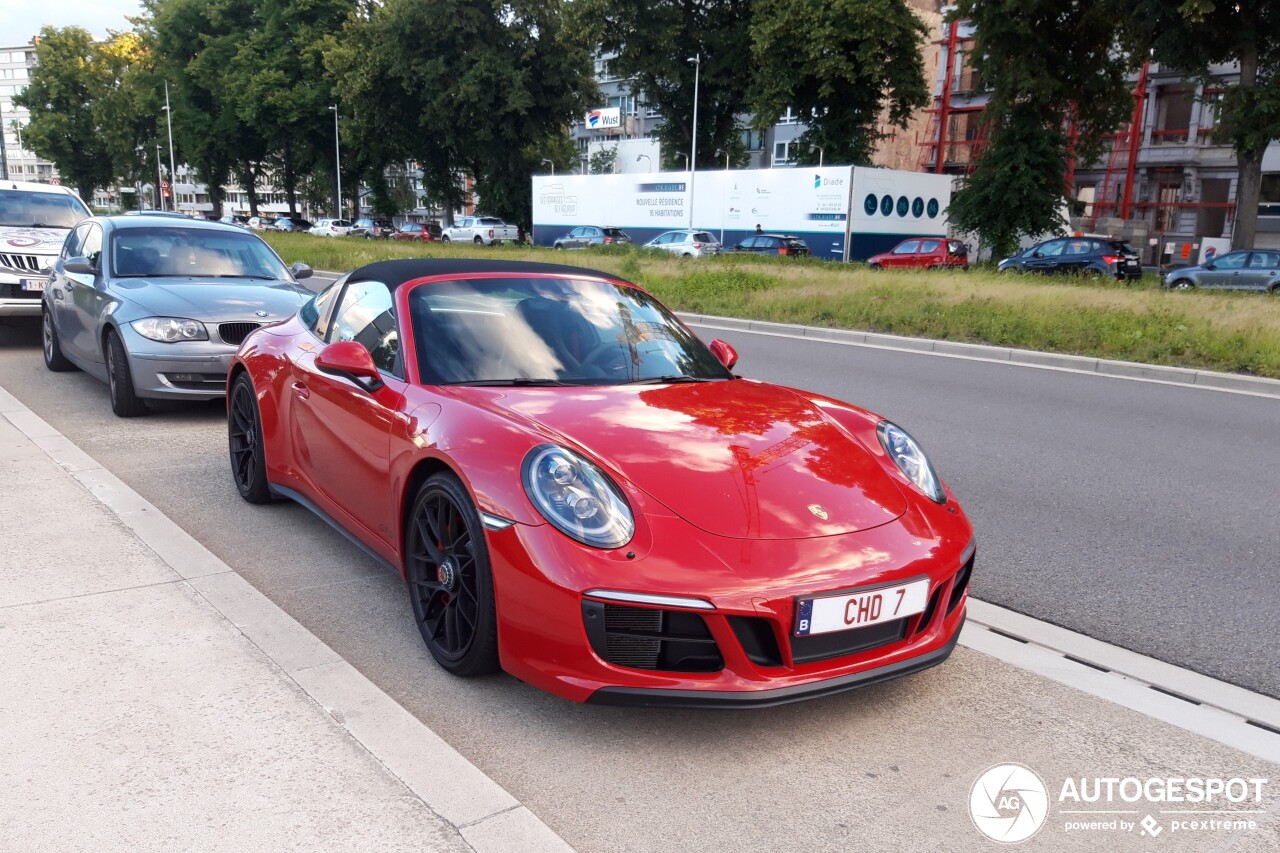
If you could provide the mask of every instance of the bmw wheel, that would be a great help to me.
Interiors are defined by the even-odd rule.
[[[246,373],[241,373],[233,384],[228,403],[228,442],[232,475],[239,495],[250,503],[261,504],[270,502],[272,497],[267,480],[260,412],[252,382]]]
[[[113,329],[107,332],[105,348],[106,364],[111,404],[113,413],[120,417],[135,417],[146,413],[147,409],[145,401],[136,395],[129,364],[127,352],[118,334]]]
[[[42,308],[42,334],[44,362],[48,370],[55,372],[63,372],[72,370],[75,366],[66,358],[61,349],[58,335],[51,312],[46,308]]]
[[[495,606],[489,558],[482,521],[464,486],[453,474],[441,472],[430,477],[418,492],[409,516],[406,537],[406,565],[412,609],[423,639],[438,664],[453,675],[472,677],[499,671]]]

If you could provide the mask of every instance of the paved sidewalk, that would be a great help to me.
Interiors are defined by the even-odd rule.
[[[0,720],[0,850],[281,850],[285,849],[458,851],[569,850],[566,844],[518,802],[152,507],[0,388]]]

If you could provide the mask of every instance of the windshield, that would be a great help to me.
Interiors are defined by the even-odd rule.
[[[24,191],[18,190],[0,190],[0,226],[23,227],[38,227],[70,229],[89,216],[89,212],[77,197],[61,193]]]
[[[111,241],[112,274],[118,277],[221,277],[289,280],[290,276],[282,263],[260,238],[248,232],[174,225],[168,227],[122,228],[114,231]]]
[[[409,304],[422,382],[429,384],[546,384],[599,385],[646,381],[706,381],[732,378],[730,374],[699,340],[650,295],[632,287],[584,280],[503,278],[433,282],[416,287],[410,294]]]

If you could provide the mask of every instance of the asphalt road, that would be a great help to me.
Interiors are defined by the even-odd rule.
[[[110,415],[106,386],[80,373],[50,375],[41,364],[37,325],[0,326],[0,384],[137,490],[582,849],[780,849],[802,839],[809,850],[888,849],[902,843],[901,826],[911,826],[912,849],[966,849],[972,829],[958,813],[974,775],[999,760],[1024,760],[1049,774],[1124,769],[1237,773],[1204,750],[1195,753],[1167,726],[1136,732],[1137,716],[961,649],[948,664],[917,677],[826,700],[748,714],[658,713],[570,705],[503,676],[465,682],[443,675],[426,653],[413,625],[403,585],[300,506],[251,507],[237,498],[227,473],[223,405],[161,405],[144,419],[125,421]],[[1169,386],[739,333],[723,334],[741,352],[740,372],[844,397],[892,417],[919,437],[974,519],[980,540],[975,595],[1112,642],[1280,697],[1274,571],[1280,540],[1274,518],[1280,401]]]

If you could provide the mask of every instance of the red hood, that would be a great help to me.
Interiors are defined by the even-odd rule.
[[[745,380],[693,384],[504,390],[486,401],[491,407],[517,414],[573,441],[688,522],[714,535],[737,538],[780,539],[815,537],[863,530],[887,523],[905,512],[907,502],[900,488],[861,444],[828,420],[813,404],[786,388]]]

